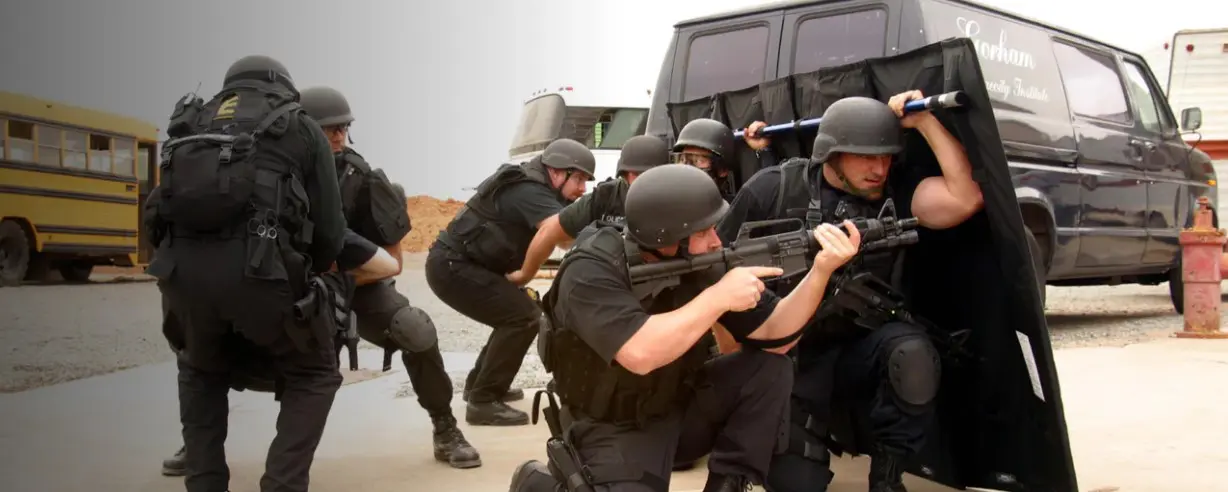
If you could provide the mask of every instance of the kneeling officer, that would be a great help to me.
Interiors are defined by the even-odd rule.
[[[583,235],[561,265],[555,284],[544,300],[550,324],[538,343],[546,343],[543,360],[556,379],[559,397],[575,419],[564,433],[574,459],[552,454],[550,466],[572,491],[596,488],[613,491],[668,490],[673,462],[693,460],[710,453],[707,491],[742,491],[750,483],[762,484],[779,440],[791,389],[793,367],[785,354],[820,303],[830,274],[857,253],[861,236],[849,222],[850,236],[829,223],[813,231],[822,249],[799,287],[782,300],[766,290],[760,277],[780,275],[781,269],[760,267],[712,268],[682,277],[679,285],[642,297],[634,293],[627,269],[630,265],[721,250],[722,246],[714,227],[729,208],[711,178],[701,170],[679,163],[646,170],[627,190],[625,234],[612,227],[592,228]],[[552,491],[560,484],[540,462],[529,461],[516,470],[511,491]],[[713,329],[728,333],[745,348],[713,359],[705,334]],[[583,483],[567,470],[582,470]]]

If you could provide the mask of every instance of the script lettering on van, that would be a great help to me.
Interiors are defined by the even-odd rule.
[[[1036,57],[1027,51],[1013,47],[1010,43],[1006,30],[999,29],[997,38],[990,41],[978,37],[982,32],[982,25],[976,20],[960,17],[956,17],[956,24],[960,34],[971,39],[982,62],[990,62],[1034,71],[1037,65]],[[1014,77],[993,79],[986,77],[986,85],[989,92],[1000,96],[1005,101],[1013,97],[1046,102],[1050,101],[1046,88],[1033,85],[1019,75]]]

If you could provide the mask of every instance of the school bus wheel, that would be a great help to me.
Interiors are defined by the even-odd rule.
[[[29,265],[30,255],[30,239],[21,225],[12,219],[0,221],[0,286],[19,286],[24,278]]]
[[[80,283],[88,281],[94,267],[94,264],[78,261],[61,263],[57,268],[65,281],[76,283]]]

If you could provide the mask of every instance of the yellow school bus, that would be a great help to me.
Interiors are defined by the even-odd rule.
[[[141,204],[158,181],[158,127],[131,118],[0,91],[0,135],[4,135],[0,155],[0,285],[19,285],[23,279],[38,280],[57,269],[67,281],[85,281],[96,265],[144,266],[152,253],[145,240],[141,224]]]

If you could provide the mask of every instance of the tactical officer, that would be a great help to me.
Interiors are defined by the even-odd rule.
[[[774,492],[824,490],[832,478],[828,445],[833,437],[840,443],[859,442],[850,452],[871,454],[870,491],[902,491],[902,464],[920,449],[940,378],[940,362],[935,348],[922,327],[903,322],[890,322],[870,332],[853,324],[851,318],[838,311],[827,316],[822,311],[795,350],[798,366],[793,400],[791,438],[788,451],[775,457],[766,488]],[[913,215],[923,227],[942,230],[962,223],[982,207],[982,196],[961,143],[929,112],[903,115],[904,103],[923,97],[915,90],[893,96],[887,104],[865,97],[848,97],[831,104],[822,117],[811,158],[790,159],[778,167],[761,170],[739,191],[730,213],[718,228],[723,239],[733,238],[743,222],[781,218],[802,218],[809,223],[877,216],[888,198],[898,196],[892,183],[893,156],[903,150],[901,127],[915,131],[930,145],[943,174],[921,180],[901,216]],[[883,281],[892,282],[897,268],[898,250],[865,255],[851,264]],[[869,432],[862,440],[828,424],[839,418]],[[793,289],[791,282],[778,282],[773,288],[781,294]]]
[[[482,465],[479,454],[468,442],[459,428],[451,408],[453,385],[445,367],[437,339],[437,331],[430,316],[419,308],[412,306],[407,298],[395,289],[395,279],[390,278],[358,286],[353,303],[360,337],[386,350],[386,365],[392,353],[398,350],[420,404],[430,415],[434,428],[433,437],[435,458],[458,468],[470,468]],[[361,155],[348,146],[350,125],[355,121],[345,96],[331,87],[316,87],[303,90],[302,101],[305,112],[319,123],[328,137],[335,159],[347,223],[365,238],[392,252],[401,264],[401,241],[410,228],[404,191],[389,181],[382,171],[371,167]]]
[[[539,268],[557,247],[568,246],[587,225],[600,221],[621,227],[624,221],[623,205],[628,187],[641,173],[652,167],[668,163],[669,150],[664,141],[657,137],[648,135],[640,135],[628,139],[622,147],[616,169],[617,177],[609,179],[597,185],[591,193],[586,194],[551,217],[539,228],[528,249],[520,269],[507,275],[508,280],[517,285],[525,285],[532,281]]]
[[[222,90],[207,102],[190,94],[178,103],[166,131],[171,139],[163,146],[161,182],[154,231],[160,246],[147,272],[156,278],[172,315],[185,332],[182,340],[169,340],[179,352],[179,384],[188,491],[226,491],[230,479],[224,451],[228,415],[227,394],[233,381],[230,374],[242,365],[254,363],[253,353],[277,371],[277,392],[282,408],[261,484],[261,491],[307,491],[309,469],[341,379],[331,342],[338,329],[332,316],[295,316],[294,303],[308,298],[314,287],[310,279],[330,268],[341,250],[346,225],[327,139],[317,124],[301,114],[298,91],[283,64],[266,56],[249,56],[236,61],[226,73]]]
[[[782,300],[767,290],[760,278],[782,274],[780,269],[763,267],[714,268],[681,277],[675,287],[632,289],[628,266],[717,251],[723,248],[714,226],[730,207],[707,174],[691,166],[675,164],[649,169],[628,188],[625,233],[608,226],[585,231],[562,263],[555,285],[543,300],[551,323],[542,340],[547,367],[554,373],[561,402],[575,418],[565,432],[595,491],[668,490],[672,464],[711,453],[706,491],[742,491],[751,483],[762,483],[779,438],[792,378],[792,364],[783,353],[792,346],[821,300],[829,275],[858,251],[861,234],[849,223],[850,235],[827,223],[813,231],[822,248],[798,289]],[[519,467],[513,480],[512,491],[552,491],[557,484],[541,464],[533,460]],[[712,359],[704,335],[712,329],[726,332],[745,346],[744,350]]]
[[[505,164],[478,186],[476,192],[431,246],[425,266],[427,283],[441,301],[468,317],[494,329],[468,376],[464,392],[469,394],[466,421],[473,425],[528,425],[529,419],[526,413],[509,406],[504,402],[523,398],[523,391],[510,387],[537,332],[541,312],[536,302],[520,287],[507,280],[506,275],[520,267],[535,232],[566,205],[584,194],[587,181],[591,181],[595,172],[595,157],[585,145],[571,139],[559,139],[549,144],[539,156],[520,164]]]
[[[733,131],[728,126],[714,119],[700,118],[687,123],[679,133],[671,155],[671,162],[688,164],[699,168],[707,173],[716,183],[726,201],[730,201],[734,198],[738,186],[734,174],[739,162]],[[757,121],[746,129],[744,140],[756,154],[759,161],[752,169],[775,165],[775,159],[768,148],[770,140],[757,134],[767,125],[763,122]]]

